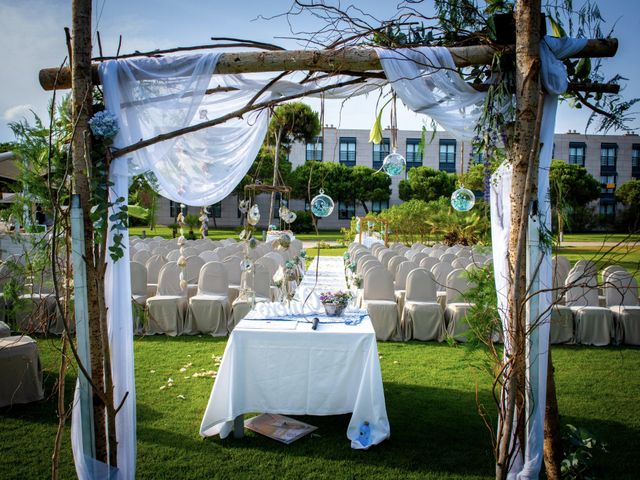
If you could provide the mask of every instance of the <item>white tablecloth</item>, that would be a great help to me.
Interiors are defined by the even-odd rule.
[[[380,443],[390,435],[375,335],[370,319],[366,316],[359,325],[346,325],[342,323],[321,323],[314,332],[310,323],[299,321],[294,330],[288,329],[294,325],[289,321],[265,321],[244,319],[236,326],[229,339],[200,428],[201,436],[219,435],[224,439],[233,429],[233,420],[240,415],[251,412],[276,413],[292,415],[333,415],[353,413],[346,433],[353,449],[367,448],[359,442],[361,427],[365,422],[369,423],[371,444]]]

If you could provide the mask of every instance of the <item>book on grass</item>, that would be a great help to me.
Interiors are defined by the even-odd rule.
[[[313,431],[318,428],[311,425],[292,418],[276,414],[262,414],[245,421],[245,427],[255,432],[286,444],[289,444]]]

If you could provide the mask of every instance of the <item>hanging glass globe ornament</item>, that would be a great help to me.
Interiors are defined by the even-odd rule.
[[[462,186],[451,194],[451,205],[456,211],[460,211],[464,212],[468,211],[472,209],[475,203],[475,196],[472,191]]]
[[[289,211],[288,207],[284,205],[279,207],[279,214],[280,218],[284,218],[288,215]]]
[[[250,270],[253,266],[253,261],[247,257],[240,262],[240,270],[244,272]]]
[[[251,237],[248,241],[247,243],[249,248],[251,249],[255,249],[258,245],[258,242],[256,238],[255,237]]]
[[[406,166],[406,161],[404,157],[398,153],[394,149],[391,153],[384,158],[382,168],[384,172],[388,175],[392,177],[398,176],[404,173]]]
[[[259,208],[257,204],[254,204],[250,209],[248,212],[247,219],[248,223],[252,225],[256,225],[259,222],[260,218],[260,213]]]
[[[375,226],[375,222],[373,221],[368,221],[367,224],[368,230],[370,230],[374,228]]]
[[[329,196],[324,194],[324,190],[320,188],[319,194],[312,199],[311,204],[311,210],[313,214],[317,217],[323,218],[329,216],[332,212],[334,208],[334,202]]]

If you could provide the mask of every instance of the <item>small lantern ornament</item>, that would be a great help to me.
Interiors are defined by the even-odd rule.
[[[461,187],[452,193],[451,198],[451,204],[453,208],[457,211],[466,212],[472,209],[475,204],[475,195],[471,190],[464,188],[464,184]]]
[[[312,199],[311,204],[311,212],[317,217],[323,218],[329,216],[332,212],[334,208],[334,202],[331,197],[325,194],[323,189],[320,189],[319,194]]]
[[[257,204],[254,204],[249,210],[247,215],[247,219],[248,223],[255,226],[259,221],[260,219],[260,213],[259,208]]]
[[[406,161],[404,157],[400,154],[396,152],[395,147],[392,152],[384,158],[382,168],[385,173],[391,177],[399,176],[403,174],[406,168]]]

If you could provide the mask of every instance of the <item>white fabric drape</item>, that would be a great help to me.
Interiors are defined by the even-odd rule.
[[[486,94],[475,90],[457,73],[457,68],[449,51],[443,47],[422,47],[418,48],[397,50],[376,49],[386,77],[404,104],[412,111],[425,114],[432,118],[449,132],[458,138],[465,140],[471,139],[474,135],[475,126],[480,116],[482,104]]]
[[[509,473],[509,479],[527,480],[538,479],[543,457],[544,421],[546,398],[546,383],[548,360],[550,310],[552,302],[552,276],[550,250],[540,246],[540,233],[551,232],[551,208],[549,194],[549,170],[551,165],[558,96],[566,90],[568,84],[566,69],[561,60],[583,49],[586,44],[586,39],[578,39],[545,37],[540,45],[541,79],[548,93],[544,100],[544,111],[541,124],[537,198],[538,212],[530,220],[528,257],[527,262],[527,284],[538,285],[534,290],[541,291],[528,303],[526,323],[530,333],[527,348],[527,375],[530,388],[526,399],[528,413],[527,434],[524,456],[516,459]],[[507,250],[511,217],[511,166],[503,163],[497,170],[491,183],[491,229],[496,289],[498,293],[498,306],[505,334],[505,355],[509,354],[511,347],[507,333],[508,319],[507,297],[510,288]],[[533,274],[539,264],[538,274],[535,278]]]

